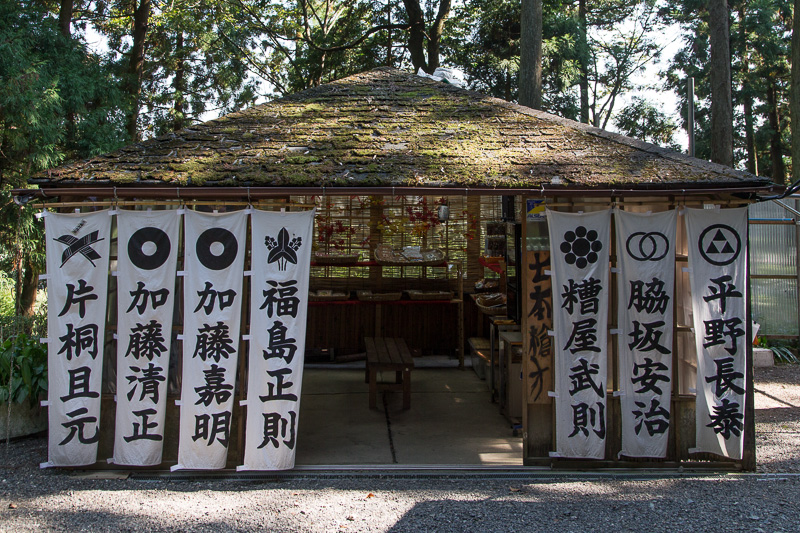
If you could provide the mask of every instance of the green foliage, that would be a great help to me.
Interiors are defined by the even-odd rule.
[[[219,29],[239,60],[253,73],[268,83],[273,95],[284,95],[387,64],[398,66],[404,62],[403,37],[399,30],[386,30],[370,34],[369,30],[375,25],[387,24],[386,5],[367,0],[352,2],[341,0],[306,0],[309,17],[309,34],[314,45],[307,42],[300,3],[272,2],[268,0],[233,0],[217,3]],[[390,6],[394,23],[404,15],[396,11],[400,4],[394,1]],[[367,36],[358,43],[343,49],[341,45],[355,42],[363,36]]]
[[[99,155],[122,145],[126,140],[121,80],[116,73],[116,66],[106,58],[89,51],[81,39],[64,37],[59,30],[56,14],[48,10],[51,4],[40,2],[0,0],[0,87],[0,267],[13,281],[18,313],[30,313],[36,291],[37,275],[43,268],[44,247],[42,238],[43,226],[35,221],[32,208],[19,206],[11,201],[9,189],[24,187],[30,175],[74,159]]]
[[[766,336],[761,336],[758,338],[757,347],[766,348],[772,350],[775,361],[779,363],[790,364],[800,364],[800,359],[797,355],[797,346],[796,342],[780,339],[769,340]]]
[[[732,68],[732,90],[734,113],[734,161],[736,166],[744,167],[747,160],[746,133],[752,127],[759,174],[769,176],[779,172],[773,165],[772,151],[776,150],[782,159],[787,157],[790,136],[788,102],[790,39],[786,38],[791,32],[791,2],[787,0],[756,0],[748,2],[738,0],[730,3],[731,10],[730,29]],[[666,87],[674,91],[680,98],[682,125],[685,129],[687,116],[686,83],[689,77],[695,78],[695,151],[698,158],[710,159],[710,108],[708,15],[704,2],[697,0],[669,0],[661,13],[665,20],[680,24],[683,31],[683,46],[671,60],[665,73]],[[774,105],[769,102],[769,90],[774,90],[776,94]],[[771,123],[771,112],[777,126],[777,132]]]
[[[0,315],[0,342],[4,340],[20,333],[24,333],[34,337],[41,337],[46,336],[47,328],[47,319],[46,306],[43,306],[41,310],[33,315],[25,317],[12,314],[8,315]]]
[[[33,208],[29,206],[18,206],[12,201],[8,190],[0,190],[0,242],[0,269],[3,273],[2,293],[0,295],[0,314],[12,315],[31,311],[34,303],[20,301],[25,278],[32,284],[38,284],[37,273],[45,270],[44,228],[42,222],[36,220]],[[35,291],[29,291],[30,296],[35,299]]]
[[[770,346],[770,347],[777,362],[791,364],[796,364],[800,363],[800,360],[795,353],[790,347],[786,346],[778,345]]]
[[[5,21],[0,28],[0,80],[4,80],[0,87],[0,185],[21,186],[29,170],[38,170],[52,166],[63,160],[63,152],[58,148],[63,139],[63,132],[52,124],[51,117],[57,114],[61,103],[57,90],[58,78],[50,71],[49,66],[37,49],[42,40],[46,40],[47,28],[41,25],[40,14],[24,10],[17,3],[4,0],[0,2],[0,20]]]
[[[677,127],[673,120],[658,109],[651,103],[639,97],[634,97],[631,102],[617,114],[614,120],[614,124],[620,132],[628,136],[665,147],[680,150],[679,146],[674,141],[674,134]]]
[[[14,281],[4,270],[0,270],[0,316],[5,315],[13,315],[15,310],[15,303]]]
[[[55,17],[47,11],[44,3],[0,0],[0,55],[0,138],[0,186],[22,187],[30,174],[59,164],[68,158],[89,156],[109,151],[125,141],[119,127],[119,97],[118,82],[107,62],[97,55],[89,53],[80,41],[66,38],[60,34]]]
[[[518,92],[517,72],[519,68],[520,18],[520,3],[507,0],[471,0],[455,8],[455,16],[447,21],[447,32],[444,39],[444,45],[451,62],[463,70],[472,86],[494,96],[511,101],[516,100]],[[474,38],[466,39],[472,30]]]
[[[48,385],[47,380],[47,352],[37,339],[29,337],[24,333],[4,340],[0,346],[0,403],[11,401],[15,403],[21,403],[27,399],[31,406],[35,406],[41,396],[46,394]]]
[[[111,54],[118,67],[120,81],[117,86],[124,91],[129,106],[135,106],[144,112],[139,115],[138,130],[149,136],[158,135],[184,128],[200,120],[204,113],[223,114],[240,109],[255,100],[257,89],[245,56],[252,46],[254,36],[236,23],[245,13],[235,15],[229,3],[206,0],[190,3],[153,1],[148,21],[144,45],[145,54],[141,86],[131,79],[130,60],[132,48],[133,14],[130,1],[116,0],[97,4],[92,21],[93,27],[107,39]],[[131,94],[133,84],[136,96]]]
[[[448,61],[463,71],[472,87],[493,96],[516,102],[518,95],[518,76],[520,48],[520,3],[507,0],[471,0],[456,7],[454,15],[447,23],[443,47],[448,55]],[[574,5],[560,0],[544,1],[543,12],[543,57],[542,76],[544,109],[569,118],[577,117],[577,94],[573,89],[577,81],[578,71],[575,35],[577,28]]]
[[[567,118],[576,119],[580,116],[580,99],[579,90],[582,69],[586,73],[587,107],[586,112],[592,125],[605,127],[614,114],[618,97],[625,91],[636,88],[632,79],[650,62],[660,55],[660,47],[653,38],[661,25],[653,1],[640,2],[633,0],[604,0],[600,2],[588,2],[585,20],[581,20],[578,3],[567,0],[548,0],[543,5],[543,39],[542,91],[543,109]],[[520,3],[507,0],[471,0],[456,9],[456,16],[448,23],[449,35],[444,41],[450,61],[464,71],[473,87],[497,97],[513,101],[518,98],[517,73],[519,65]]]

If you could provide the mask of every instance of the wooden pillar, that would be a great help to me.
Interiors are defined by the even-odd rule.
[[[745,394],[745,406],[744,410],[745,420],[743,443],[742,468],[747,471],[756,471],[756,441],[755,430],[754,387],[753,354],[751,306],[750,299],[751,289],[749,276],[747,276],[746,294],[749,296],[745,299],[746,343],[745,380],[746,387]],[[750,273],[749,242],[749,230],[746,239],[748,252],[745,257],[746,265],[746,272]]]
[[[522,305],[521,328],[523,343],[523,460],[549,458],[553,436],[553,401],[547,392],[554,390],[554,365],[552,337],[548,335],[553,326],[552,291],[552,283],[549,275],[545,275],[545,271],[550,269],[550,251],[528,251],[523,254],[522,275]]]

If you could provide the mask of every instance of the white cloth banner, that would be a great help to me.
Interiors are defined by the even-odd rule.
[[[687,209],[686,217],[695,340],[698,360],[696,391],[696,448],[690,451],[710,452],[736,459],[742,459],[744,431],[745,377],[747,318],[745,304],[747,300],[747,273],[746,268],[748,227],[747,208],[731,209]]]
[[[250,328],[246,431],[244,463],[239,470],[286,470],[294,467],[306,334],[308,291],[314,216],[315,210],[294,213],[257,211],[252,213],[252,267],[250,309]]]
[[[555,341],[556,431],[556,457],[604,459],[606,431],[606,378],[607,372],[610,223],[610,210],[584,214],[557,213],[548,209],[547,213],[552,254],[551,259]]]
[[[117,217],[118,236],[117,299],[118,308],[117,347],[117,385],[116,422],[113,464],[136,466],[151,466],[161,464],[166,402],[179,237],[179,211],[166,211],[119,211]]]
[[[243,274],[246,240],[247,214],[243,211],[219,215],[187,211],[185,215],[184,288],[183,362],[178,463],[173,469],[220,469],[226,466],[235,391],[235,382],[239,352]]]
[[[617,238],[618,294],[618,343],[622,438],[620,456],[665,458],[667,451],[670,424],[673,336],[673,301],[675,277],[675,241],[677,210],[647,215],[616,210],[615,214]]]
[[[48,389],[49,414],[48,464],[52,466],[84,466],[96,463],[100,411],[110,244],[111,217],[108,210],[91,213],[67,214],[48,213],[46,217],[46,260],[48,280]]]

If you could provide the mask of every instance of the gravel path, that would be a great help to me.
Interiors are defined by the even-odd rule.
[[[799,521],[800,477],[791,473],[800,473],[800,366],[788,366],[756,370],[756,411],[759,475],[669,475],[648,477],[648,473],[610,476],[564,474],[516,479],[482,479],[463,475],[415,479],[369,477],[290,478],[277,481],[219,480],[177,481],[173,480],[93,479],[55,470],[39,470],[37,464],[46,457],[46,438],[16,440],[6,449],[0,444],[0,531],[256,531],[596,531],[797,531]]]
[[[800,473],[800,365],[782,365],[773,367],[755,369],[755,390],[757,461],[759,472],[789,472]]]

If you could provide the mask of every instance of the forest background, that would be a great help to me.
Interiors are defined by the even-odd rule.
[[[687,78],[695,81],[695,156],[719,161],[712,151],[712,81],[715,73],[728,81],[732,156],[726,163],[787,184],[792,177],[790,113],[793,3],[786,0],[547,0],[184,0],[0,0],[0,223],[0,316],[29,316],[34,314],[39,272],[43,269],[42,229],[29,209],[12,202],[9,190],[26,186],[28,176],[69,161],[95,156],[139,140],[182,129],[196,122],[382,65],[431,73],[441,65],[462,71],[468,87],[509,101],[528,103],[526,66],[525,41],[531,30],[530,8],[533,3],[537,49],[535,60],[537,93],[534,108],[679,150],[675,132],[687,126]],[[728,55],[712,59],[712,41],[723,22]],[[663,102],[677,99],[679,109],[666,109]],[[673,42],[671,57],[663,57],[666,44]],[[651,99],[639,96],[648,88]]]

